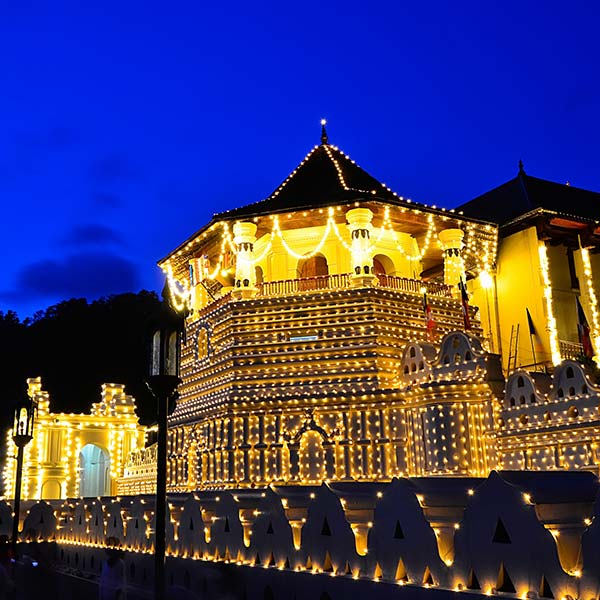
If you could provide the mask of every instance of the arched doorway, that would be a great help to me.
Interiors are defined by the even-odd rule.
[[[395,275],[395,266],[392,260],[388,256],[381,254],[376,254],[373,259],[373,269],[374,273],[378,278],[381,284],[385,286],[387,277]]]
[[[328,264],[326,257],[322,254],[318,253],[308,258],[299,260],[297,267],[297,278],[302,280],[300,283],[300,290],[317,289],[322,289],[327,287]]]
[[[257,286],[262,284],[264,279],[264,276],[262,267],[258,266],[255,266],[255,274],[256,284]]]
[[[42,485],[41,496],[42,499],[60,499],[62,494],[61,493],[61,484],[59,480],[53,479],[49,479],[44,481]]]
[[[110,460],[108,452],[102,448],[94,444],[87,444],[81,449],[79,457],[80,478],[79,493],[80,497],[93,497],[110,495],[110,477],[109,473],[110,465]]]
[[[395,274],[395,266],[392,260],[388,256],[381,254],[376,254],[373,259],[373,266],[375,274],[391,275]]]

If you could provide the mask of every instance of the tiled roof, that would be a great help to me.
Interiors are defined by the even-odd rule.
[[[502,185],[493,189],[458,207],[467,216],[490,221],[503,225],[518,217],[537,209],[542,209],[560,214],[564,216],[597,221],[600,217],[600,193],[586,190],[572,186],[553,182],[528,175],[521,169],[516,177]]]
[[[358,199],[373,198],[391,200],[397,202],[401,199],[385,186],[366,172],[338,148],[327,143],[314,147],[299,165],[277,189],[267,198],[261,201],[215,215],[220,219],[243,218],[265,214],[314,208],[339,203],[348,203]]]

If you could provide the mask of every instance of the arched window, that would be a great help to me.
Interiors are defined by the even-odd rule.
[[[300,285],[300,290],[321,289],[326,288],[328,283],[326,277],[329,273],[327,260],[323,254],[317,254],[309,258],[299,260],[297,267],[297,278],[303,280]]]
[[[396,273],[396,269],[394,264],[392,260],[387,256],[383,254],[376,254],[373,259],[373,271],[375,275],[379,277],[380,281],[385,282],[385,276],[394,276]]]
[[[264,279],[263,270],[258,264],[255,268],[255,275],[256,285],[258,285],[262,284]]]
[[[80,478],[79,495],[83,497],[105,496],[110,494],[110,477],[109,473],[110,463],[109,455],[107,451],[94,444],[87,444],[81,449],[79,457],[81,474]]]

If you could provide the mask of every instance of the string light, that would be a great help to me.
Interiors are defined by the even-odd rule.
[[[539,253],[540,265],[546,305],[547,319],[547,326],[549,333],[550,346],[552,361],[555,366],[559,364],[562,359],[559,346],[556,320],[554,316],[552,296],[552,287],[549,272],[549,264],[546,246],[542,241],[538,246]]]

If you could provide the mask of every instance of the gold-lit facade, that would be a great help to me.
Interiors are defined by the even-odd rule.
[[[125,464],[131,452],[145,444],[145,428],[139,424],[133,398],[125,393],[124,386],[120,384],[103,384],[101,401],[93,404],[90,414],[51,413],[49,393],[43,390],[40,377],[27,380],[29,397],[38,405],[32,442],[25,447],[22,487],[22,498],[27,499],[55,499],[72,497],[109,496],[117,493],[117,481],[123,474]],[[6,461],[3,473],[5,496],[13,497],[16,461],[10,459]],[[10,458],[17,453],[10,430],[7,434],[7,454]]]
[[[166,274],[173,306],[187,313],[182,357],[180,396],[169,422],[168,479],[170,492],[282,485],[386,481],[402,476],[487,476],[493,469],[526,470],[581,469],[598,473],[599,395],[597,368],[600,334],[598,307],[600,260],[600,223],[590,215],[576,216],[581,197],[584,205],[600,195],[531,178],[521,169],[516,179],[454,210],[422,205],[398,195],[366,173],[329,141],[324,130],[322,140],[266,200],[220,214],[158,263]],[[129,495],[154,493],[156,472],[156,446],[147,446],[132,407],[121,386],[107,387],[101,408],[89,416],[43,417],[37,427],[42,437],[29,448],[29,475],[25,474],[26,497],[85,496],[80,480],[80,449],[86,435],[105,436],[96,444],[105,449],[111,466],[108,492]],[[57,462],[46,458],[53,429],[61,429]],[[586,317],[591,350],[584,359],[581,336],[581,313]],[[537,187],[554,205],[531,207]],[[511,205],[513,196],[530,187],[525,206]],[[565,215],[558,211],[564,195],[569,208]],[[9,492],[13,466],[4,470]],[[467,304],[459,288],[466,283]]]
[[[366,173],[325,139],[266,201],[218,216],[160,263],[168,277],[175,305],[190,310],[182,356],[182,394],[170,422],[169,489],[180,491],[206,487],[258,486],[273,483],[319,483],[323,481],[374,481],[404,475],[441,474],[486,474],[496,463],[492,431],[491,387],[475,370],[476,360],[487,361],[487,354],[478,342],[478,350],[461,351],[462,384],[448,383],[447,390],[431,390],[421,396],[407,388],[405,369],[410,369],[407,345],[418,341],[428,344],[457,343],[450,333],[465,328],[458,282],[488,274],[496,258],[497,226],[448,211],[416,204],[398,196]],[[473,336],[484,337],[477,310],[470,307]],[[428,330],[424,317],[424,293],[435,320],[435,331]],[[438,370],[448,369],[440,355]],[[433,434],[426,433],[429,418]],[[433,422],[438,421],[439,440]]]
[[[576,248],[566,262],[552,233],[564,225],[553,215],[544,226],[524,219],[506,229],[500,220],[486,221],[404,199],[369,176],[325,137],[267,200],[220,214],[159,263],[167,275],[175,307],[189,310],[186,341],[182,347],[182,394],[170,423],[169,483],[173,491],[329,481],[375,481],[400,476],[449,475],[485,475],[495,468],[546,468],[546,464],[516,460],[515,452],[527,452],[528,435],[505,418],[505,376],[519,367],[551,373],[563,361],[580,351],[574,312],[563,307],[577,295],[589,317],[594,348],[598,348],[597,290],[592,273],[597,271],[597,255],[587,247]],[[548,463],[548,468],[598,468],[593,451],[585,460]],[[580,276],[583,288],[564,293],[562,278],[572,269]],[[470,327],[466,332],[459,282],[467,282]],[[526,309],[538,325],[535,338],[527,335]],[[424,312],[424,298],[435,327],[429,329]]]

